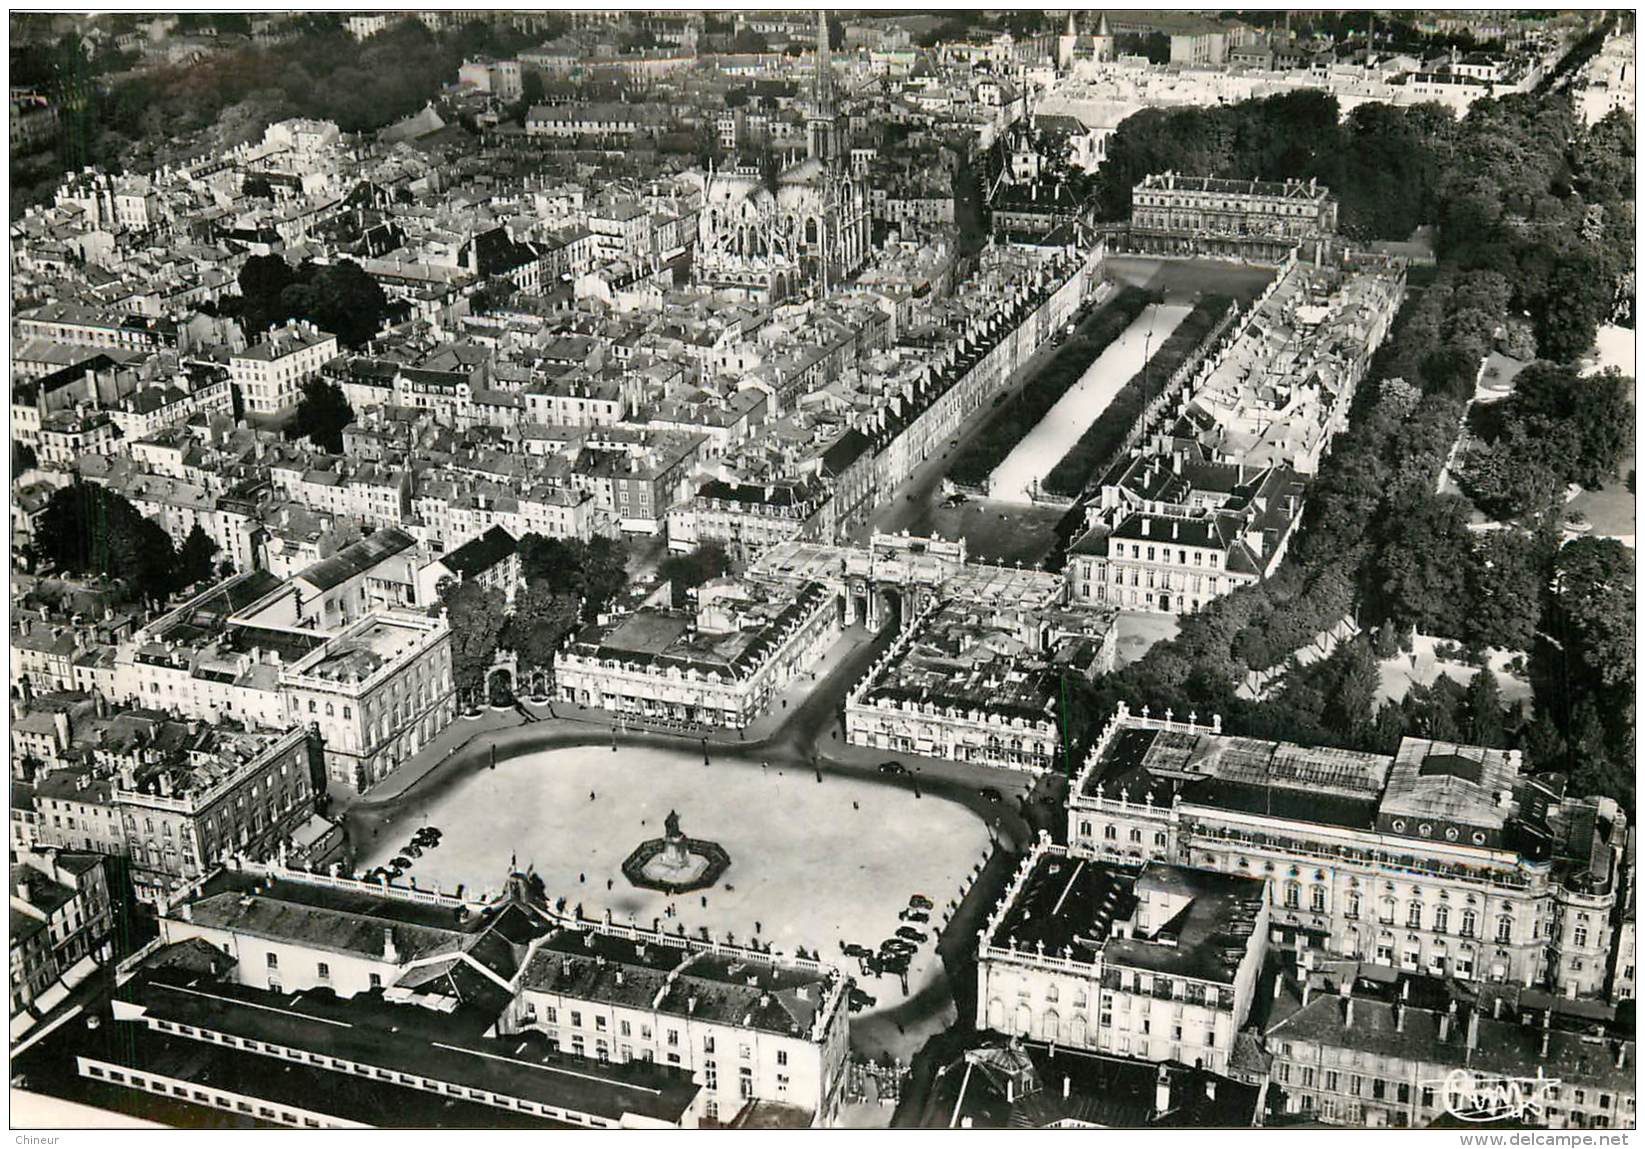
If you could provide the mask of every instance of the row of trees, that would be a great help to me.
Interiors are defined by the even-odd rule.
[[[158,606],[177,592],[214,575],[218,545],[195,523],[179,549],[162,526],[141,514],[125,497],[95,483],[78,482],[55,491],[37,522],[32,545],[34,559],[43,566],[70,574],[106,578],[121,585],[132,600]]]
[[[1151,303],[1158,302],[1159,295],[1131,286],[1123,287],[1091,317],[1083,321],[1047,365],[1039,370],[990,417],[985,431],[967,444],[947,473],[957,483],[974,486],[985,484],[993,471],[1081,377],[1090,364],[1108,348]]]

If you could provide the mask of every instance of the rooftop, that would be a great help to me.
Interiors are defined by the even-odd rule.
[[[1037,851],[1029,873],[994,924],[991,944],[1024,951],[1108,965],[1231,985],[1245,957],[1265,902],[1265,880],[1153,862],[1139,871],[1048,848]]]

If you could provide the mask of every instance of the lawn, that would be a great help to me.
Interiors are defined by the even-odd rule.
[[[969,443],[948,470],[948,477],[958,484],[975,488],[985,483],[992,472],[1033,429],[1081,377],[1089,365],[1129,327],[1155,297],[1138,288],[1124,286],[1079,326],[1053,357],[1016,393],[1004,401],[988,420],[982,433]]]

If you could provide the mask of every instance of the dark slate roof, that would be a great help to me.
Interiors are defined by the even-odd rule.
[[[330,589],[371,568],[389,557],[415,546],[415,540],[401,529],[390,527],[381,530],[308,567],[297,576],[322,591]]]
[[[445,555],[440,561],[447,569],[465,578],[470,578],[486,572],[505,560],[516,552],[517,542],[512,535],[500,526],[494,526],[482,534]]]

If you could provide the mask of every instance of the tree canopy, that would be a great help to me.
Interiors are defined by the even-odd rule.
[[[287,430],[288,438],[308,438],[316,445],[334,455],[343,452],[343,431],[354,419],[355,413],[340,387],[327,379],[316,377],[305,382],[294,420]]]
[[[77,482],[55,492],[43,510],[34,533],[33,548],[37,560],[70,573],[99,576],[124,582],[133,598],[152,603],[162,602],[172,593],[209,572],[197,575],[199,544],[190,552],[191,570],[180,565],[172,539],[160,525],[142,515],[126,498],[98,484]]]

